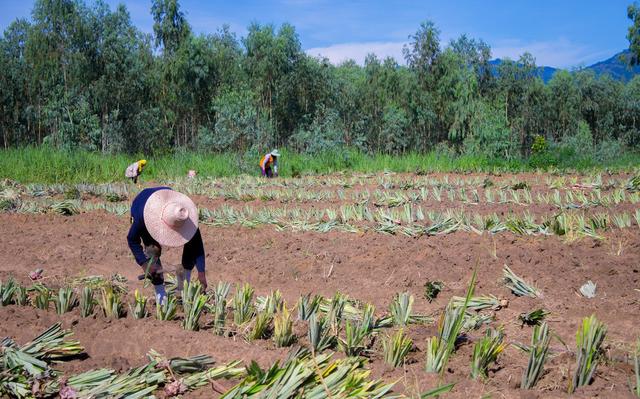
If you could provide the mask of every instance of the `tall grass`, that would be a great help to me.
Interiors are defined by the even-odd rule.
[[[195,169],[202,175],[221,177],[243,174],[258,174],[258,164],[261,153],[240,153],[205,154],[196,152],[180,152],[168,155],[122,154],[105,154],[80,150],[70,151],[58,150],[42,146],[0,150],[0,176],[26,183],[98,183],[120,181],[124,180],[124,170],[131,163],[143,157],[149,161],[142,180],[167,180],[186,175],[189,169]],[[286,177],[308,174],[324,174],[345,171],[368,173],[387,171],[398,172],[458,172],[467,171],[486,172],[490,171],[513,172],[532,170],[527,161],[521,159],[505,160],[466,155],[453,158],[432,153],[423,154],[409,153],[402,155],[367,154],[351,150],[333,151],[315,155],[297,154],[283,149],[280,161],[280,175]],[[560,169],[572,168],[582,170],[593,169],[630,170],[640,162],[640,155],[628,153],[605,165],[595,161],[558,165]]]

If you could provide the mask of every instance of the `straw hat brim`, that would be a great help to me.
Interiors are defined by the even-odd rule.
[[[144,208],[144,221],[147,229],[152,238],[158,242],[161,246],[172,247],[176,247],[183,246],[192,239],[198,228],[198,211],[196,206],[188,196],[170,189],[163,189],[155,192],[148,198]],[[188,218],[181,226],[171,226],[164,222],[162,218],[163,209],[169,202],[176,202],[188,210]]]

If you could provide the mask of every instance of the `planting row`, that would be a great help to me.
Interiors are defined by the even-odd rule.
[[[244,202],[259,201],[277,201],[281,203],[336,202],[347,202],[359,204],[372,204],[379,207],[397,207],[402,205],[435,202],[460,203],[469,205],[490,204],[526,206],[533,205],[551,205],[559,209],[572,209],[602,207],[613,207],[623,204],[640,204],[640,193],[619,189],[606,193],[599,190],[588,191],[582,190],[570,190],[563,193],[556,189],[551,192],[538,192],[534,194],[529,190],[498,189],[487,188],[480,190],[476,189],[454,188],[445,189],[440,187],[422,188],[418,191],[386,190],[376,190],[372,192],[367,189],[347,192],[341,189],[336,191],[320,190],[312,191],[288,189],[277,190],[245,189],[238,187],[230,190],[212,190],[196,193],[211,198],[222,198]]]
[[[560,209],[569,209],[595,207],[610,207],[625,203],[635,204],[639,202],[638,184],[632,183],[640,178],[631,179],[627,184],[619,184],[585,183],[572,186],[575,190],[568,190],[563,194],[557,188],[551,193],[541,191],[533,194],[525,181],[493,188],[493,181],[486,179],[476,188],[463,187],[436,181],[410,188],[405,185],[400,189],[393,191],[386,189],[371,192],[367,189],[347,192],[343,189],[331,190],[308,190],[294,185],[267,189],[251,184],[233,184],[228,188],[220,187],[215,180],[176,182],[171,184],[177,189],[191,195],[196,194],[214,198],[224,198],[248,202],[255,200],[289,202],[330,201],[337,200],[358,203],[372,203],[378,206],[387,206],[392,207],[431,201],[441,202],[445,201],[452,202],[459,201],[466,204],[510,204],[526,206],[531,204],[552,205]],[[89,185],[79,184],[74,186],[56,185],[49,186],[34,184],[24,187],[6,182],[0,192],[0,197],[6,201],[17,201],[23,194],[33,197],[45,197],[53,195],[64,195],[65,199],[80,199],[83,194],[101,197],[110,202],[116,202],[130,199],[139,191],[134,187],[121,184],[117,185]],[[603,193],[602,189],[609,189],[619,187],[609,193]]]
[[[460,175],[445,175],[441,177],[433,177],[428,174],[422,175],[413,175],[389,173],[384,174],[343,176],[307,176],[299,178],[286,178],[274,180],[267,180],[249,176],[241,176],[229,178],[215,178],[199,177],[195,179],[182,179],[171,182],[187,189],[204,191],[208,189],[217,188],[222,189],[229,188],[254,189],[270,187],[281,189],[311,189],[321,187],[335,187],[345,189],[356,187],[375,187],[386,190],[392,189],[407,190],[436,187],[445,189],[465,187],[485,188],[494,186],[504,189],[520,189],[532,186],[545,186],[550,189],[571,189],[575,188],[608,190],[618,188],[624,188],[637,191],[640,186],[640,178],[613,177],[603,178],[601,174],[580,177],[573,175],[566,176],[562,175],[555,176],[547,174],[539,174],[533,178],[514,175],[506,177],[499,175],[490,175],[464,177]]]
[[[72,333],[57,323],[31,341],[21,346],[10,339],[4,339],[0,346],[0,395],[18,398],[51,398],[58,397],[63,399],[84,398],[131,398],[156,397],[152,394],[161,388],[165,397],[173,397],[209,385],[222,394],[221,398],[270,397],[275,394],[279,397],[321,398],[342,395],[354,398],[392,398],[400,396],[390,394],[393,384],[386,384],[379,380],[369,380],[363,361],[355,358],[332,360],[330,354],[314,356],[302,350],[293,351],[281,367],[278,363],[263,371],[256,363],[241,369],[238,361],[214,367],[214,359],[206,355],[200,355],[187,358],[165,358],[153,350],[149,352],[146,363],[121,374],[109,369],[92,370],[76,375],[63,375],[52,366],[56,363],[72,360],[82,354],[84,349],[78,341],[69,339]],[[226,392],[217,385],[215,379],[242,378],[238,384]]]
[[[503,217],[494,214],[482,215],[478,213],[467,213],[461,210],[425,211],[420,207],[405,206],[391,209],[369,207],[361,205],[344,205],[337,209],[260,208],[245,207],[240,209],[225,206],[212,210],[200,208],[200,218],[203,223],[216,226],[231,225],[239,225],[247,227],[256,227],[262,225],[273,225],[282,230],[328,232],[333,230],[351,232],[373,231],[390,234],[402,234],[413,237],[452,233],[457,231],[493,234],[507,232],[519,235],[556,235],[571,238],[589,237],[601,239],[601,233],[615,227],[621,229],[640,227],[640,209],[632,215],[628,213],[595,213],[590,215],[573,211],[562,212],[558,214],[535,216],[527,212],[520,215],[513,214]]]
[[[225,206],[215,209],[200,208],[200,222],[215,226],[236,225],[253,228],[263,225],[273,225],[279,230],[327,232],[333,231],[354,232],[372,231],[389,234],[402,234],[413,237],[461,232],[488,233],[493,234],[507,232],[519,235],[556,235],[572,239],[586,237],[601,239],[603,233],[613,228],[624,229],[640,226],[640,208],[632,214],[627,212],[613,213],[600,212],[591,214],[577,211],[565,211],[555,214],[535,216],[527,212],[500,217],[495,213],[483,215],[475,212],[468,213],[461,210],[449,209],[442,211],[424,211],[422,207],[407,205],[397,208],[372,208],[365,205],[343,205],[338,208],[314,209],[306,209],[293,207],[275,208],[268,207],[256,208],[248,206],[237,208]],[[4,212],[31,213],[41,213],[52,212],[64,215],[74,215],[84,211],[102,210],[119,215],[124,215],[130,211],[126,204],[95,203],[72,200],[63,201],[46,203],[26,201],[13,204],[11,208],[5,208]]]
[[[406,292],[395,296],[386,315],[376,316],[373,305],[358,303],[339,293],[331,298],[307,295],[300,298],[296,305],[297,315],[296,321],[277,290],[268,295],[255,297],[253,288],[246,284],[237,286],[229,307],[227,302],[230,290],[229,283],[218,283],[211,293],[204,292],[198,282],[186,283],[180,296],[176,294],[175,279],[168,275],[168,297],[164,304],[156,304],[156,317],[161,320],[178,320],[178,309],[182,312],[181,323],[185,330],[209,329],[216,335],[242,337],[247,340],[271,339],[276,346],[285,347],[296,343],[306,346],[300,353],[316,355],[324,351],[338,349],[348,357],[371,357],[381,348],[381,358],[389,365],[396,367],[404,365],[408,354],[416,349],[407,331],[411,324],[432,322],[431,317],[412,313],[414,298]],[[39,282],[28,288],[21,287],[11,280],[0,286],[3,304],[33,305],[46,310],[52,301],[58,313],[68,312],[78,305],[83,318],[92,315],[98,303],[106,317],[117,318],[125,316],[126,310],[122,300],[124,287],[121,281],[109,281],[96,278],[77,282],[85,284],[78,288],[62,287],[55,294]],[[506,303],[491,295],[475,296],[475,272],[464,297],[452,297],[439,318],[438,333],[425,342],[424,370],[441,374],[445,369],[450,357],[456,352],[466,333],[492,323],[492,315],[481,311],[500,309]],[[584,319],[577,334],[576,365],[569,391],[588,384],[594,379],[597,366],[604,358],[602,347],[606,334],[606,327],[592,316]],[[528,355],[529,359],[520,383],[523,389],[532,389],[544,372],[544,364],[550,355],[549,346],[552,335],[544,320],[548,312],[543,309],[536,309],[519,316],[523,324],[533,325],[531,345],[514,344]],[[469,375],[474,379],[486,379],[490,368],[502,354],[507,345],[502,327],[488,326],[483,337],[474,343]],[[543,293],[505,266],[503,283],[517,296],[541,297]],[[135,318],[149,317],[147,298],[136,291],[128,312]],[[436,296],[443,286],[438,281],[425,284],[425,295],[429,300]],[[306,342],[293,332],[295,322],[307,326]],[[634,355],[636,377],[640,378],[637,351]],[[94,294],[98,290],[101,300],[95,301]],[[208,323],[203,322],[205,313],[210,318]],[[387,334],[382,331],[393,327]]]

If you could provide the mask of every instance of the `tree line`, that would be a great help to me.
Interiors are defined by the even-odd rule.
[[[625,83],[587,71],[558,71],[546,85],[537,72],[534,56],[529,54],[491,66],[491,49],[485,42],[465,35],[443,44],[438,28],[430,21],[422,23],[403,50],[406,65],[370,53],[362,66],[350,60],[334,66],[326,59],[305,54],[294,26],[252,23],[245,37],[238,37],[225,25],[212,34],[194,34],[177,0],[152,0],[153,34],[145,34],[135,27],[124,4],[113,10],[101,0],[88,5],[81,0],[36,0],[30,20],[16,19],[0,36],[0,127],[3,148],[43,144],[65,149],[81,148],[106,153],[162,153],[180,150],[248,152],[280,146],[307,153],[350,148],[367,152],[394,154],[432,151],[473,154],[503,158],[526,157],[551,147],[572,151],[592,151],[594,156],[605,157],[640,146],[640,76]],[[632,50],[638,47],[638,10],[630,5],[629,16],[635,24],[628,30]]]

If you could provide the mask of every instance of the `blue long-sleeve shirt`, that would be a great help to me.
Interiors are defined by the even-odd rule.
[[[145,254],[141,242],[146,246],[153,245],[161,247],[152,237],[145,226],[144,217],[144,208],[147,201],[152,194],[159,190],[170,189],[169,187],[156,187],[142,190],[133,201],[131,207],[131,219],[132,223],[127,238],[129,247],[137,263],[141,266],[147,263],[149,260]],[[183,266],[187,267],[195,265],[199,272],[205,272],[205,259],[204,246],[199,228],[192,239],[184,245],[182,260]]]

